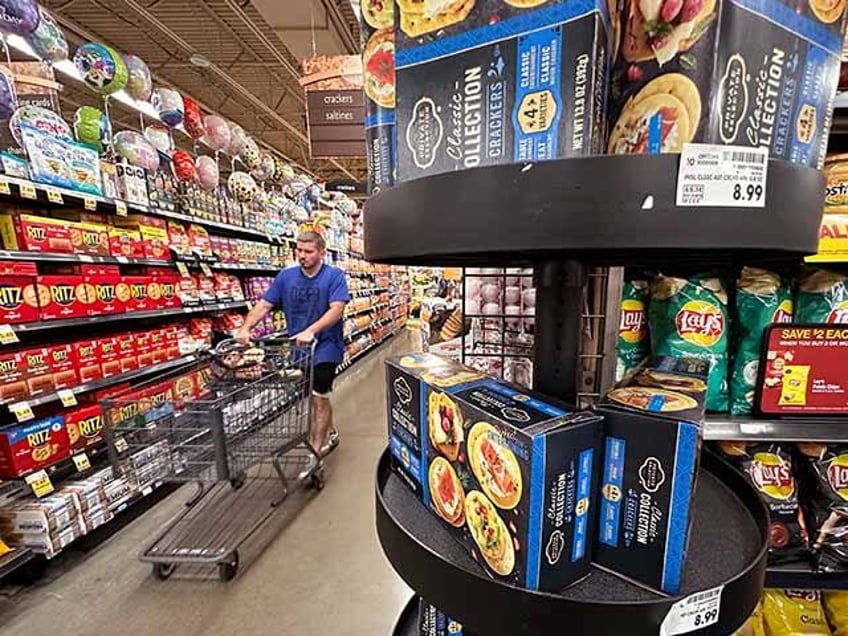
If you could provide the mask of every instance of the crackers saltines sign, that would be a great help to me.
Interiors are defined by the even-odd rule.
[[[365,104],[362,83],[362,64],[359,56],[321,56],[303,60],[304,76],[300,82],[306,92],[308,126],[312,157],[364,157],[366,149],[365,142]]]

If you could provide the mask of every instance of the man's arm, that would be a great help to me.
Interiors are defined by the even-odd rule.
[[[316,334],[332,326],[341,320],[344,313],[345,301],[334,301],[329,303],[330,307],[321,317],[306,329],[293,337],[299,345],[304,345],[310,343],[314,338]]]
[[[263,299],[261,299],[254,305],[245,318],[244,325],[233,334],[236,341],[242,344],[248,344],[251,336],[251,331],[265,316],[274,307],[271,303]]]

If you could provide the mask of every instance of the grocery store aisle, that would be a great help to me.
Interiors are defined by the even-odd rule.
[[[50,582],[38,584],[9,598],[0,597],[0,635],[49,636],[78,633],[163,636],[167,634],[217,636],[277,634],[330,635],[387,635],[411,593],[391,569],[381,552],[374,527],[373,472],[378,455],[385,445],[384,357],[409,350],[411,338],[405,330],[341,376],[334,398],[335,411],[343,442],[327,463],[327,484],[322,493],[302,492],[289,498],[280,514],[269,524],[271,532],[280,533],[263,551],[246,549],[248,561],[231,583],[220,583],[212,569],[189,571],[178,569],[168,582],[154,580],[149,565],[141,563],[134,556],[150,536],[186,501],[188,490],[180,490],[89,553],[86,558]]]

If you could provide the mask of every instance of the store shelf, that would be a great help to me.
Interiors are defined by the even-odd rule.
[[[27,548],[15,548],[10,552],[0,557],[0,581],[31,561],[36,557],[36,554]]]
[[[762,440],[769,441],[779,441],[844,442],[848,441],[848,422],[843,418],[772,419],[736,416],[708,415],[703,428],[703,436],[705,440],[752,441]]]
[[[344,317],[346,318],[363,313],[365,313],[382,308],[382,307],[386,307],[390,304],[387,302],[383,302],[385,303],[380,303],[364,308],[356,310],[346,313]]]
[[[819,171],[770,159],[764,208],[698,207],[677,207],[675,203],[679,155],[661,154],[631,156],[600,156],[492,166],[451,172],[402,183],[382,191],[368,200],[364,217],[368,260],[411,265],[527,264],[544,259],[573,259],[591,263],[615,265],[664,264],[701,264],[743,259],[745,263],[792,258],[816,253],[825,182]],[[433,209],[449,220],[449,226],[433,221]]]
[[[768,566],[766,577],[766,587],[782,588],[786,589],[843,590],[848,589],[848,572],[824,573],[814,573],[810,565],[803,563]]]
[[[0,250],[0,260],[9,261],[41,262],[50,263],[90,263],[120,265],[154,266],[163,267],[174,266],[173,262],[169,260],[145,259],[138,259],[123,257],[84,255],[41,252],[34,252],[7,250]]]
[[[350,367],[355,362],[396,334],[401,330],[397,329],[384,336],[383,338],[376,341],[364,349],[355,354],[343,362],[337,369],[337,373],[341,373]]]
[[[376,479],[376,509],[378,537],[388,558],[401,577],[416,591],[474,634],[496,635],[547,634],[560,633],[565,624],[575,633],[617,636],[624,631],[634,634],[658,634],[662,621],[673,604],[682,599],[661,596],[594,568],[588,577],[559,594],[533,592],[494,580],[460,547],[446,527],[431,514],[391,469],[389,451],[385,452],[378,465]],[[694,501],[694,516],[689,542],[683,597],[723,585],[718,624],[691,634],[727,635],[743,624],[759,601],[766,569],[768,515],[756,492],[725,463],[704,454]]]
[[[389,291],[389,287],[381,287],[383,288],[362,289],[352,290],[351,289],[349,293],[353,296],[365,296],[382,292]]]
[[[419,636],[419,598],[414,596],[410,600],[405,606],[392,632],[392,636]]]

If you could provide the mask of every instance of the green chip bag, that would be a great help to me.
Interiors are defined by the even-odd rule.
[[[848,276],[838,273],[818,269],[812,270],[799,281],[795,302],[795,323],[823,323],[848,324]]]
[[[639,365],[650,353],[647,322],[648,284],[646,280],[624,280],[620,310],[616,375],[616,381],[621,380],[627,372]]]
[[[765,270],[744,266],[736,285],[737,290],[735,302],[736,311],[735,338],[735,350],[730,377],[730,413],[737,415],[750,414],[752,410],[764,328],[772,323],[790,323],[793,317],[793,304],[790,287],[782,282],[780,276]]]
[[[698,276],[687,279],[669,277],[660,275],[653,280],[650,288],[651,298],[649,306],[649,331],[651,335],[651,349],[654,356],[697,357],[710,360],[706,408],[711,411],[726,411],[728,407],[727,373],[728,369],[728,330],[727,295],[723,283],[716,277]]]

